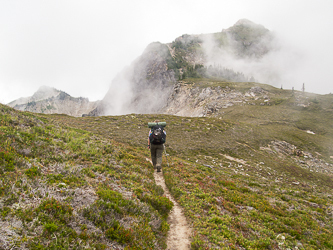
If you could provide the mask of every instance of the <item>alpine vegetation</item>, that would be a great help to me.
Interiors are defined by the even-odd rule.
[[[333,186],[333,105],[333,95],[324,96],[275,88],[269,85],[254,83],[233,83],[190,78],[181,81],[181,85],[174,97],[174,109],[183,114],[193,114],[202,110],[203,117],[147,114],[133,114],[127,115],[77,118],[58,116],[58,121],[80,129],[85,129],[96,135],[127,143],[133,147],[145,149],[148,158],[150,153],[147,147],[147,122],[156,120],[167,121],[167,140],[165,144],[168,155],[162,162],[162,169],[166,184],[174,198],[182,208],[193,232],[191,242],[191,249],[332,249],[333,245],[333,199],[331,190]],[[205,98],[200,99],[205,92]],[[187,95],[195,90],[192,95]]]
[[[163,196],[163,189],[155,184],[152,170],[146,159],[146,151],[132,147],[81,129],[69,127],[60,121],[57,116],[50,116],[17,111],[1,104],[0,111],[0,242],[0,249],[165,249],[168,229],[167,216],[173,205],[169,199]]]
[[[331,249],[333,245],[333,198],[331,192],[333,185],[333,138],[332,95],[321,96],[301,92],[278,89],[263,84],[208,81],[193,82],[189,79],[181,81],[184,87],[208,91],[207,100],[222,106],[224,99],[216,97],[229,93],[231,104],[224,107],[206,106],[205,99],[194,100],[198,106],[207,108],[204,117],[142,114],[77,118],[65,115],[48,115],[17,111],[6,106],[1,105],[0,144],[1,167],[0,210],[1,214],[0,243],[3,249],[46,249],[50,248],[81,249],[165,249],[169,225],[167,218],[173,204],[163,193],[163,189],[155,184],[153,175],[154,169],[149,161],[150,153],[147,147],[147,122],[157,120],[168,122],[168,136],[165,144],[168,156],[162,163],[163,176],[170,192],[181,207],[192,229],[191,242],[192,249],[258,249],[262,248],[285,249]],[[184,106],[184,113],[189,112],[192,102]]]

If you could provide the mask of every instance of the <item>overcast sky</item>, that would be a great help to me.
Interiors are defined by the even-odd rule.
[[[306,91],[324,94],[333,93],[333,29],[333,0],[325,0],[199,0],[139,0],[88,0],[0,0],[0,103],[7,103],[20,97],[31,96],[40,86],[45,85],[62,90],[75,97],[87,97],[92,101],[103,98],[116,74],[140,55],[148,44],[155,41],[170,43],[183,34],[197,34],[218,32],[233,25],[240,19],[245,18],[262,25],[276,33],[287,46],[299,56],[299,67],[295,67],[295,72],[289,72],[292,80],[283,84],[284,89],[293,87],[300,90],[304,81]]]

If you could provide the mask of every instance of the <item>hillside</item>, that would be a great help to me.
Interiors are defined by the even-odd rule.
[[[88,114],[91,110],[95,109],[99,102],[89,102],[89,99],[80,97],[78,98],[73,97],[66,93],[57,89],[45,86],[41,86],[31,97],[26,97],[20,98],[9,103],[8,105],[18,110],[24,111],[28,111],[36,113],[52,114],[56,113],[61,114],[65,114],[73,116],[80,117],[84,114]]]
[[[168,108],[164,111],[178,115],[131,114],[122,116],[78,117],[57,114],[49,115],[17,111],[7,106],[0,105],[0,150],[1,170],[0,205],[0,247],[6,249],[57,249],[61,248],[78,249],[165,249],[168,229],[167,217],[172,205],[161,187],[155,184],[152,167],[147,160],[149,153],[146,147],[148,130],[147,122],[157,118],[168,122],[166,152],[170,155],[164,159],[163,174],[166,184],[174,198],[182,207],[193,233],[191,241],[191,249],[257,249],[261,248],[280,249],[333,249],[333,199],[332,195],[333,179],[333,96],[278,89],[268,85],[250,82],[229,82],[216,79],[188,78],[177,82],[168,101]]]
[[[191,91],[198,86],[200,91],[210,87],[211,93],[205,100],[212,101],[218,93],[239,93],[234,96],[232,105],[215,110],[204,117],[186,117],[170,115],[151,115],[133,114],[121,116],[74,118],[66,116],[52,116],[57,120],[68,125],[87,130],[94,134],[126,143],[138,149],[145,150],[148,129],[146,123],[157,118],[167,121],[167,138],[166,150],[169,155],[164,161],[163,174],[171,193],[182,207],[193,228],[192,249],[214,249],[218,248],[233,249],[331,249],[333,245],[333,199],[331,190],[333,186],[333,99],[332,95],[317,95],[295,91],[278,89],[268,85],[253,83],[230,83],[202,79],[198,84],[192,81],[183,81],[181,88],[191,86]]]
[[[0,249],[124,249],[124,245],[129,249],[164,249],[166,233],[169,227],[166,221],[167,215],[173,204],[163,196],[163,189],[155,184],[152,169],[146,160],[147,152],[142,149],[132,147],[84,130],[68,127],[53,116],[17,111],[7,106],[0,105],[0,240]]]

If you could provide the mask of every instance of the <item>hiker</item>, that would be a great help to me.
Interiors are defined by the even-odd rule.
[[[151,153],[151,158],[154,169],[157,169],[157,172],[161,172],[162,158],[163,151],[164,149],[164,145],[166,138],[166,132],[164,129],[165,123],[160,123],[164,125],[159,125],[159,120],[155,120],[151,127],[148,138],[148,148],[150,149]]]

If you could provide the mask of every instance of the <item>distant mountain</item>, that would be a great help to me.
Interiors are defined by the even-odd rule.
[[[211,34],[191,35],[183,35],[175,39],[172,43],[164,44],[157,42],[151,43],[145,50],[142,55],[138,58],[128,67],[121,72],[112,82],[109,90],[102,101],[98,105],[96,109],[88,114],[93,116],[108,115],[116,115],[130,113],[158,113],[167,108],[168,99],[174,95],[174,88],[178,83],[178,81],[190,78],[203,78],[207,79],[217,78],[227,81],[246,82],[250,81],[253,82],[257,81],[252,73],[257,73],[257,70],[249,71],[245,66],[243,71],[239,71],[238,65],[242,62],[247,66],[252,62],[258,63],[269,52],[276,48],[273,34],[263,26],[245,19],[241,19],[234,26],[216,33]],[[269,75],[275,75],[270,72]]]
[[[98,102],[89,102],[89,99],[81,97],[75,98],[64,92],[47,86],[42,86],[31,97],[26,97],[20,98],[8,104],[9,106],[22,111],[28,111],[37,113],[54,114],[54,113],[65,114],[73,116],[80,117],[85,114],[89,113],[89,112],[97,107]]]

